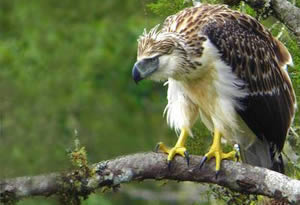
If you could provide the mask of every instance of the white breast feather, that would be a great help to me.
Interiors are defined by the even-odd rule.
[[[177,131],[184,127],[191,128],[200,112],[201,118],[205,125],[213,132],[213,128],[218,128],[225,137],[233,137],[238,134],[240,135],[239,127],[240,121],[234,108],[241,106],[238,103],[237,98],[242,98],[248,95],[247,89],[241,89],[243,82],[239,80],[231,70],[233,70],[221,60],[220,55],[216,47],[208,40],[204,44],[204,49],[202,57],[198,61],[202,62],[203,66],[208,68],[208,72],[212,72],[213,77],[209,84],[208,82],[203,83],[203,79],[191,81],[182,82],[171,79],[168,80],[168,104],[165,110],[168,124]]]
[[[202,56],[204,65],[212,65],[210,69],[215,69],[216,74],[212,83],[215,88],[217,94],[216,99],[213,110],[211,110],[209,114],[213,123],[214,128],[218,128],[219,130],[223,130],[225,136],[229,131],[232,136],[232,131],[236,130],[239,128],[237,120],[237,114],[235,110],[237,107],[241,108],[237,100],[239,98],[243,98],[248,95],[248,91],[240,88],[245,84],[240,80],[237,77],[232,71],[232,68],[227,65],[221,60],[219,52],[217,48],[208,40],[203,44],[204,48],[204,51]],[[200,101],[203,99],[199,99]]]
[[[198,114],[198,106],[191,101],[187,95],[184,89],[184,88],[180,82],[170,78],[166,84],[168,85],[168,96],[167,94],[168,103],[164,111],[164,116],[166,113],[167,122],[170,127],[175,129],[175,130],[178,134],[182,128],[186,128],[189,130],[191,137],[192,135],[191,129],[197,118]]]

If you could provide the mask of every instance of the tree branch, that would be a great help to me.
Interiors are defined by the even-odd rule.
[[[298,44],[300,47],[300,8],[297,7],[290,3],[289,1],[285,0],[245,0],[246,3],[256,10],[264,9],[266,8],[270,8],[273,12],[274,16],[280,21],[295,35]],[[239,4],[242,0],[225,0],[225,3],[229,5],[235,5]]]
[[[300,8],[297,7],[291,4],[289,1],[285,0],[286,1],[280,0],[272,0],[272,8],[276,17],[290,29],[295,36],[297,40],[298,45],[300,48]]]
[[[223,161],[221,171],[217,179],[215,177],[215,165],[214,160],[209,161],[199,170],[199,163],[201,160],[202,156],[191,156],[189,168],[184,160],[181,156],[176,156],[169,171],[166,161],[166,155],[159,153],[139,153],[137,154],[129,155],[106,161],[97,163],[91,166],[92,175],[81,173],[80,169],[67,173],[55,173],[47,175],[14,178],[0,181],[0,201],[5,202],[14,199],[20,199],[25,197],[41,195],[46,196],[54,194],[68,193],[72,192],[76,195],[86,196],[97,188],[105,186],[116,187],[123,183],[148,179],[162,180],[163,179],[182,181],[204,182],[217,184],[241,192],[251,194],[259,194],[278,199],[284,199],[293,204],[300,204],[300,181],[295,180],[276,172],[266,169],[230,161]]]

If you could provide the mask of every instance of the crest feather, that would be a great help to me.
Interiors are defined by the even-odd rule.
[[[147,33],[147,29],[145,28],[142,35],[139,37],[138,42],[145,38],[151,38],[155,40],[157,36],[160,32],[159,30],[158,32],[158,30],[160,26],[160,24],[158,24],[154,27]]]
[[[146,28],[144,29],[143,34],[139,37],[138,42],[139,46],[138,47],[138,56],[150,47],[153,43],[153,42],[157,40],[157,36],[162,32],[159,30],[160,24],[158,24],[152,28],[147,34],[147,32]]]

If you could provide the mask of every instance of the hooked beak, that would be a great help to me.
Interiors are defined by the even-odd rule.
[[[137,61],[134,65],[133,69],[132,70],[132,76],[135,82],[136,83],[137,83],[143,79],[141,76],[138,65],[138,63]]]
[[[159,63],[158,56],[156,56],[156,57],[144,59],[141,60],[136,62],[132,70],[132,76],[135,82],[137,83],[142,80],[149,76],[157,70],[158,68]]]

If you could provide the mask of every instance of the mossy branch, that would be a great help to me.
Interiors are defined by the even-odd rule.
[[[55,194],[66,196],[86,197],[95,190],[101,187],[106,187],[117,188],[120,184],[135,181],[141,181],[147,179],[161,180],[164,179],[180,181],[206,182],[220,185],[242,193],[263,195],[278,199],[285,200],[292,204],[300,204],[300,181],[295,180],[279,173],[268,170],[263,168],[255,167],[245,164],[229,161],[223,161],[221,171],[217,179],[215,176],[215,167],[214,160],[209,161],[202,169],[198,169],[202,156],[191,156],[189,168],[184,160],[181,156],[176,156],[169,171],[166,161],[166,155],[159,153],[138,153],[94,164],[90,168],[93,174],[90,176],[80,173],[77,169],[69,173],[54,173],[46,175],[27,177],[20,177],[12,179],[0,180],[0,198],[1,202],[13,201],[31,196],[47,196]]]

